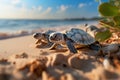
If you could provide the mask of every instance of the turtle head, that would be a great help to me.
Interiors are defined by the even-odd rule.
[[[100,29],[93,25],[87,25],[86,28],[86,32],[92,31],[90,32],[94,31],[92,32],[97,31]]]
[[[34,33],[33,36],[35,39],[42,39],[44,37],[44,33]]]
[[[86,32],[90,34],[91,36],[95,37],[95,35],[101,30],[99,28],[94,25],[87,25],[86,28]]]
[[[64,34],[63,34],[59,32],[53,32],[55,33],[51,33],[49,37],[49,40],[52,42],[56,43],[60,43],[64,42]]]
[[[87,23],[82,25],[84,25],[86,27],[89,25]]]

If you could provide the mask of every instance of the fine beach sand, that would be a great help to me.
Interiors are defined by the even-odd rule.
[[[110,68],[104,68],[102,63],[103,61],[103,59],[96,59],[96,55],[99,53],[96,51],[94,51],[87,48],[78,49],[78,53],[77,54],[73,54],[71,53],[65,48],[61,50],[50,50],[47,48],[36,48],[36,43],[35,45],[36,40],[31,36],[33,35],[28,35],[24,36],[0,40],[0,80],[116,80],[120,79],[120,64],[117,64],[117,67],[113,68],[115,67],[110,66]]]

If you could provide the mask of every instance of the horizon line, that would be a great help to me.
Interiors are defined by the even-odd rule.
[[[97,18],[101,18],[103,17],[96,16],[94,17],[89,18],[87,17],[75,18],[67,18],[59,19],[61,18],[56,19],[54,18],[48,19],[50,18],[46,19],[48,18],[44,19],[32,18],[0,18],[0,20],[73,20],[77,19],[75,20],[79,19],[77,20],[82,19],[90,19]]]

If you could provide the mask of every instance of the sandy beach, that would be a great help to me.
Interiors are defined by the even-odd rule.
[[[12,38],[4,40],[1,40],[0,43],[1,45],[0,46],[1,50],[0,48],[1,57],[7,57],[7,58],[11,55],[16,54],[14,53],[18,53],[22,52],[20,53],[25,52],[30,54],[34,53],[39,54],[40,50],[36,48],[34,48],[35,39],[31,37],[33,36],[31,34],[30,36],[26,36],[22,37]]]
[[[0,0],[0,80],[120,80],[120,0]]]
[[[98,53],[97,51],[89,50],[91,49],[87,48],[78,49],[78,53],[77,54],[73,54],[69,52],[67,48],[60,50],[50,50],[47,48],[36,48],[36,43],[35,45],[36,40],[34,39],[32,35],[25,35],[27,36],[23,36],[12,38],[0,40],[0,80],[113,80],[120,79],[120,65],[118,60],[115,61],[115,67],[114,67],[110,65],[106,68],[105,66],[104,68],[103,61],[105,59],[101,58],[97,59],[96,56]]]

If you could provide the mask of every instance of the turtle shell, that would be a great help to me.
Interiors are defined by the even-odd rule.
[[[53,30],[49,30],[45,32],[46,35],[50,35],[52,33],[56,31]]]
[[[68,31],[66,31],[66,36],[74,42],[74,43],[84,45],[89,45],[95,42],[95,39],[90,35],[86,32],[80,29],[76,28],[72,28]]]
[[[45,32],[44,31],[45,37],[46,38],[48,39],[51,33],[56,32],[53,30],[49,30]]]

